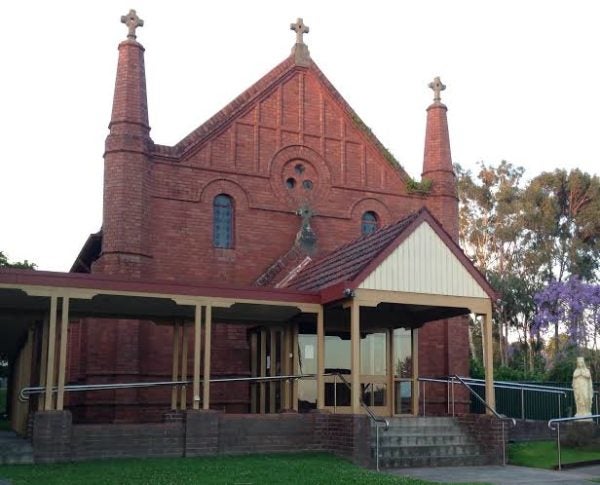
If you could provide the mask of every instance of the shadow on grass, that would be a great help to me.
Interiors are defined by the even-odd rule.
[[[534,441],[536,442],[514,443],[509,445],[509,460],[510,464],[537,468],[554,469],[557,465],[557,449],[555,441]],[[565,465],[596,460],[600,460],[600,450],[581,448],[570,448],[561,446],[561,463]]]
[[[335,456],[324,453],[303,453],[295,454],[229,456],[193,458],[119,459],[63,464],[41,465],[17,465],[0,467],[0,477],[8,479],[15,485],[43,484],[48,485],[60,485],[83,484],[87,485],[136,484],[168,485],[175,484],[215,484],[248,485],[281,484],[367,484],[423,485],[433,483],[406,477],[398,477],[363,469]]]

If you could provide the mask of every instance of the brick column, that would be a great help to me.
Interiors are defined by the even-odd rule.
[[[72,452],[71,448],[72,434],[72,416],[70,411],[39,411],[35,413],[33,420],[33,437],[32,442],[34,453],[34,461],[37,463],[43,463],[66,462],[71,460]]]

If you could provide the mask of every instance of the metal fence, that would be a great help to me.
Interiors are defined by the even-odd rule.
[[[514,388],[509,387],[495,387],[496,408],[499,413],[519,419],[544,420],[574,416],[576,409],[571,385],[566,383],[546,382],[542,383],[528,382],[516,382],[507,384],[514,384]],[[592,414],[600,414],[600,398],[598,392],[595,392],[592,404]],[[477,413],[485,412],[482,406],[476,399],[471,400],[471,411]],[[485,390],[484,386],[478,386],[477,391],[485,398]],[[541,388],[554,389],[561,392],[549,394]],[[595,383],[593,388],[598,388],[599,383]],[[540,390],[536,390],[535,386],[540,386]],[[516,387],[522,385],[532,387]]]

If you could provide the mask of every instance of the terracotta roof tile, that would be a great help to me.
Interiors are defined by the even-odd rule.
[[[289,282],[288,286],[298,290],[305,290],[312,291],[321,290],[340,282],[352,280],[405,230],[419,215],[420,211],[385,227],[383,227],[370,234],[362,236],[354,241],[342,246],[320,259],[310,264],[293,279]]]

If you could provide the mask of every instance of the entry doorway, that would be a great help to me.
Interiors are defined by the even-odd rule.
[[[249,332],[251,377],[274,377],[292,375],[297,354],[293,350],[296,346],[296,335],[293,326],[284,327],[278,326],[265,326],[253,328]],[[290,380],[275,379],[264,382],[254,382],[250,384],[250,413],[275,413],[291,409],[297,409],[297,399],[294,398],[297,393],[297,384]]]

